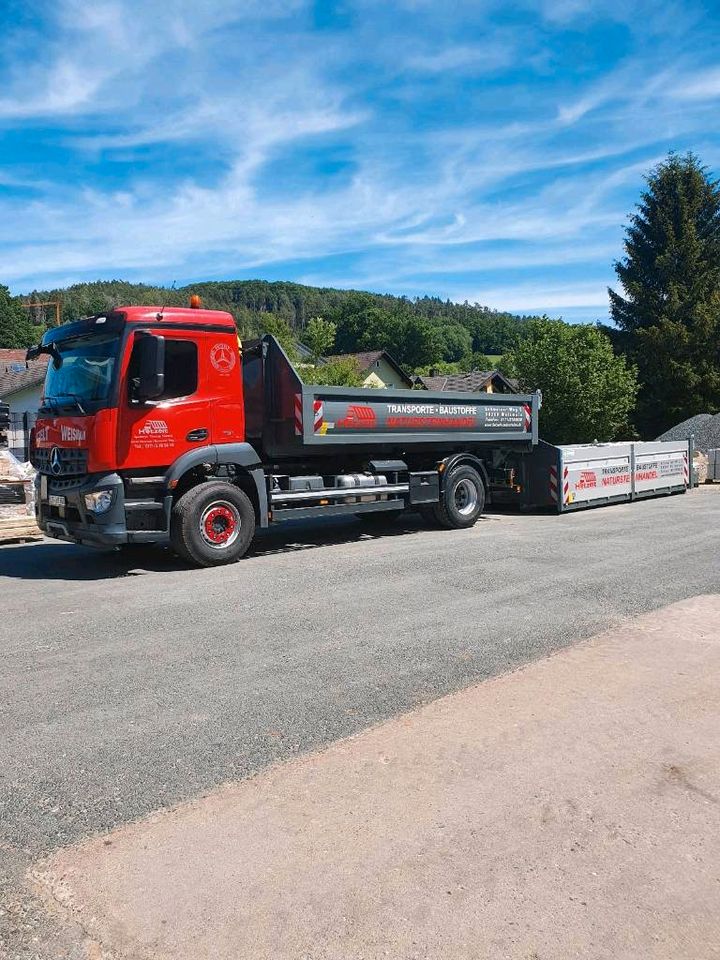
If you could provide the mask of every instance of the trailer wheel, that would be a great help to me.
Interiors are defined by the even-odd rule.
[[[172,509],[170,534],[172,547],[181,558],[196,566],[207,567],[234,562],[245,554],[253,538],[255,530],[255,512],[252,504],[244,492],[231,483],[215,481],[200,484],[192,488],[180,497]]]
[[[439,503],[433,506],[433,512],[438,524],[447,529],[458,529],[472,527],[482,513],[485,505],[485,490],[483,482],[476,470],[468,466],[460,466],[450,472],[446,479]]]

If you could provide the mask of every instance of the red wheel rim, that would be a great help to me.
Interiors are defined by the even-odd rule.
[[[221,547],[228,545],[237,535],[239,523],[239,517],[233,507],[225,503],[216,503],[207,508],[201,517],[201,530],[203,537],[210,546]]]

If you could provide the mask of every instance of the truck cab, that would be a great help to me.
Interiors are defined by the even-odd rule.
[[[168,535],[168,495],[173,478],[167,475],[172,465],[191,468],[216,445],[242,445],[245,439],[240,347],[232,315],[218,310],[134,307],[120,308],[52,329],[30,356],[43,352],[50,356],[39,416],[31,438],[31,459],[38,472],[38,524],[47,535],[67,540],[103,546],[155,540]]]

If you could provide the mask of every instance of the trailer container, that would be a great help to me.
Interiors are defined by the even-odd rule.
[[[243,373],[247,438],[259,447],[266,458],[278,461],[301,458],[318,459],[331,455],[353,456],[353,448],[361,455],[377,450],[422,456],[422,450],[479,448],[485,454],[489,444],[507,444],[529,450],[538,441],[537,426],[540,395],[475,394],[408,390],[334,387],[305,384],[274,337],[266,337],[259,341],[247,342],[243,350]]]
[[[590,507],[625,502],[657,495],[685,492],[690,486],[691,441],[666,441],[565,445],[557,446],[540,441],[532,456],[526,459],[526,487],[524,504],[554,507],[560,513]]]

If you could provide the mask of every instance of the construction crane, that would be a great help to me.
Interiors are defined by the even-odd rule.
[[[55,307],[55,326],[60,326],[60,307],[61,305],[59,301],[49,301],[47,302],[37,302],[23,303],[22,306],[29,309],[37,307]]]

